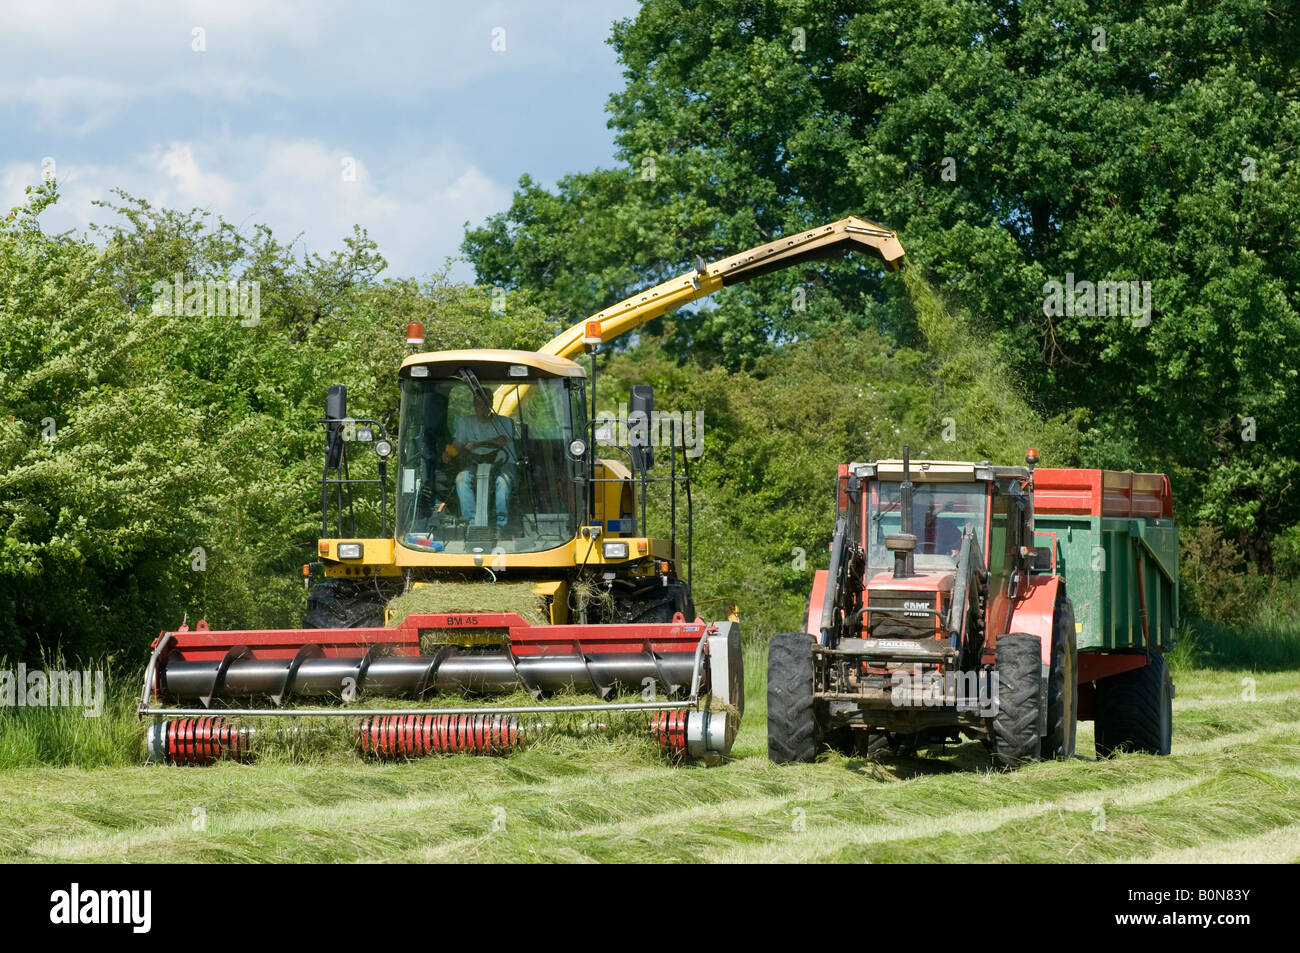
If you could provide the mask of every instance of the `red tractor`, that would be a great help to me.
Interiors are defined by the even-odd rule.
[[[902,459],[841,466],[838,484],[838,514],[828,570],[817,572],[803,632],[777,635],[770,645],[768,675],[768,754],[774,762],[811,761],[824,745],[847,751],[902,751],[969,738],[983,741],[997,766],[1012,769],[1031,761],[1073,756],[1078,718],[1095,719],[1098,754],[1123,749],[1170,753],[1173,687],[1161,652],[1171,648],[1177,619],[1177,538],[1171,517],[1168,479],[1161,475],[1092,470],[1037,470],[1033,449],[1022,466],[911,460],[906,448]]]

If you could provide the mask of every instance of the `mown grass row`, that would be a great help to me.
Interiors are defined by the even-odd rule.
[[[123,670],[105,662],[71,664],[55,659],[41,666],[48,669],[101,671],[105,674],[106,696],[101,714],[87,718],[83,707],[0,707],[0,771],[23,767],[64,766],[85,768],[134,765],[143,762],[145,726],[135,713],[143,674],[140,670]],[[1205,669],[1224,669],[1246,694],[1258,673],[1300,669],[1300,631],[1295,620],[1277,606],[1263,605],[1252,620],[1231,631],[1202,621],[1186,626],[1179,632],[1177,649],[1167,657],[1176,681],[1188,672],[1198,672],[1197,678],[1211,677]],[[765,721],[766,638],[751,636],[745,647],[747,698],[746,728],[738,754],[750,743],[750,753],[765,751],[765,742],[753,729]],[[346,732],[326,731],[324,743],[274,743],[263,746],[263,757],[294,762],[324,757],[350,757],[351,744],[330,742],[349,737]],[[405,699],[366,698],[367,707],[398,707],[410,704]],[[535,705],[531,698],[522,693],[497,701],[504,704]],[[430,705],[463,703],[455,698],[431,699]],[[0,660],[0,671],[13,671],[16,666]],[[595,698],[552,699],[552,701],[591,701]]]
[[[456,758],[408,765],[329,769],[324,766],[223,766],[203,771],[128,769],[92,772],[62,771],[55,792],[49,770],[16,772],[3,778],[0,828],[7,831],[3,856],[9,860],[170,861],[516,861],[1119,860],[1254,836],[1300,822],[1300,747],[1294,743],[1295,721],[1228,735],[1173,758],[1124,756],[1112,761],[1040,764],[1011,775],[903,766],[831,757],[818,764],[778,767],[754,756],[715,770],[646,765],[639,752],[578,744],[501,759]]]
[[[1079,760],[1036,765],[1011,775],[990,773],[980,745],[966,745],[926,757],[869,760],[829,755],[817,764],[777,767],[766,761],[760,646],[746,651],[750,702],[733,762],[720,768],[669,767],[642,736],[550,737],[508,758],[451,757],[398,764],[367,763],[353,757],[293,763],[225,764],[203,769],[154,767],[24,768],[0,773],[0,856],[7,860],[174,861],[554,861],[1065,860],[1132,860],[1163,852],[1230,849],[1235,840],[1268,842],[1276,831],[1300,822],[1300,748],[1295,711],[1300,675],[1186,671],[1179,677],[1174,757],[1125,756],[1106,762],[1090,762],[1090,725],[1081,729]]]

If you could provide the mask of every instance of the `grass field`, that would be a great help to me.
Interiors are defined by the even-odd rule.
[[[1300,673],[1203,670],[1176,658],[1175,756],[1124,755],[1105,763],[1092,760],[1091,724],[1082,725],[1075,761],[1034,765],[1013,774],[992,774],[978,744],[918,758],[853,759],[830,755],[817,764],[776,767],[765,760],[764,661],[760,645],[746,651],[748,706],[734,761],[717,768],[670,767],[639,737],[548,739],[508,758],[451,757],[381,765],[343,756],[304,763],[224,764],[208,768],[143,767],[116,753],[129,723],[109,716],[82,741],[104,762],[98,767],[13,767],[0,769],[0,860],[130,862],[677,861],[1047,861],[1291,861],[1300,859]],[[22,732],[14,731],[7,755],[12,764]]]

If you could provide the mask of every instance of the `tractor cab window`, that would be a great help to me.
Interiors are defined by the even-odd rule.
[[[490,378],[467,371],[450,379],[408,378],[403,381],[399,442],[400,450],[397,537],[399,544],[419,550],[452,553],[535,552],[558,547],[574,537],[582,502],[578,494],[581,459],[575,460],[568,449],[575,436],[568,379],[533,376]]]
[[[917,570],[951,568],[955,566],[963,532],[967,527],[973,532],[983,552],[988,487],[984,484],[914,482],[912,527],[918,541],[914,559]],[[869,570],[882,572],[893,567],[893,556],[885,547],[886,535],[901,532],[900,483],[877,481],[871,482],[867,520]]]

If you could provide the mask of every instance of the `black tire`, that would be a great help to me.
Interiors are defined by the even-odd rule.
[[[1061,596],[1057,601],[1054,614],[1051,669],[1047,690],[1047,730],[1042,742],[1041,756],[1043,760],[1068,759],[1075,754],[1078,697],[1077,686],[1077,643],[1072,602]]]
[[[1166,662],[1158,652],[1153,652],[1146,666],[1099,680],[1096,684],[1095,741],[1098,758],[1108,757],[1120,750],[1143,752],[1159,755],[1170,755],[1172,740],[1172,712],[1173,686]]]
[[[834,751],[847,756],[855,756],[860,753],[858,734],[861,734],[848,725],[841,725],[832,729],[826,729],[825,724],[826,719],[820,705],[815,707],[815,715],[818,727],[818,734],[822,736],[825,746]]]
[[[812,762],[816,756],[820,742],[813,696],[813,663],[811,650],[812,640],[806,633],[786,633],[773,636],[769,647],[767,696],[768,757],[773,763]]]
[[[872,732],[866,747],[866,754],[881,754],[886,753],[896,756],[911,757],[915,756],[920,745],[920,735],[916,733],[909,733],[884,731],[882,732]]]
[[[384,625],[385,603],[371,582],[359,583],[344,579],[326,579],[312,587],[307,600],[307,611],[304,621],[305,627],[325,629],[333,628],[379,627]]]
[[[997,711],[990,721],[990,736],[994,765],[1005,770],[1012,770],[1041,757],[1040,719],[1042,699],[1042,672],[1040,639],[1034,636],[1020,633],[1009,633],[997,637],[995,649],[995,676],[997,680]]]

